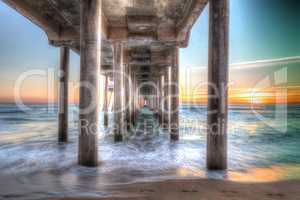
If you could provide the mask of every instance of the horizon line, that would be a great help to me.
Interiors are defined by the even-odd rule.
[[[295,102],[279,103],[268,102],[258,103],[255,104],[259,105],[278,105],[282,104],[293,105],[297,104],[296,105],[300,104],[300,100],[299,102]],[[45,104],[54,105],[59,104],[59,102],[50,102],[52,103],[44,102],[22,102],[26,105],[27,104],[40,104],[47,105]],[[183,100],[179,103],[182,105],[188,104],[203,105],[208,103],[206,102],[190,102]],[[229,102],[228,105],[249,105],[252,103],[246,102]],[[0,100],[0,104],[15,104],[16,106],[16,102],[1,102]],[[69,105],[79,105],[79,102],[70,102]]]

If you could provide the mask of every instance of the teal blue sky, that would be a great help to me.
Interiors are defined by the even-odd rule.
[[[246,61],[269,60],[288,57],[300,56],[300,0],[230,0],[230,63],[244,62]],[[0,88],[1,93],[9,93],[7,88],[12,88],[14,81],[19,74],[30,69],[40,69],[53,68],[58,69],[59,61],[59,49],[49,45],[46,34],[37,26],[0,1],[0,67],[1,71],[0,76],[1,83]],[[187,67],[195,67],[207,65],[208,51],[208,9],[206,8],[201,15],[194,26],[191,35],[188,47],[180,50],[180,65],[181,69]],[[71,80],[77,81],[79,76],[79,56],[73,52],[71,55]],[[294,80],[299,78],[294,74],[300,74],[300,67],[294,67],[288,74],[293,74]]]
[[[300,0],[230,0],[230,62],[232,63],[250,61],[288,57],[300,55]],[[190,42],[188,48],[181,50],[181,64],[185,66],[200,66],[207,65],[208,43],[208,8],[206,8],[194,26],[191,35]]]
[[[270,59],[300,55],[300,0],[230,0],[230,62],[250,61],[264,59]],[[43,67],[55,66],[58,62],[57,49],[48,45],[47,37],[41,29],[11,9],[1,2],[0,5],[0,24],[2,28],[0,32],[0,66],[9,68],[16,67],[23,69],[29,66],[34,67],[38,66]],[[208,9],[205,9],[193,28],[190,40],[189,47],[181,50],[181,63],[183,66],[190,65],[195,66],[200,65],[206,65],[207,61],[208,37]],[[72,64],[78,66],[78,57],[73,55]]]

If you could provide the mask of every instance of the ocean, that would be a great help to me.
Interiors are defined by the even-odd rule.
[[[173,143],[169,141],[168,132],[160,131],[159,135],[150,139],[130,139],[120,143],[114,143],[111,133],[111,127],[104,129],[102,121],[103,113],[100,113],[100,120],[99,155],[100,165],[96,168],[85,168],[77,165],[78,121],[78,109],[77,105],[71,105],[69,117],[69,144],[57,144],[57,106],[48,107],[44,104],[34,104],[28,105],[28,110],[23,111],[13,104],[0,104],[0,199],[31,199],[45,197],[54,197],[58,195],[76,196],[81,195],[92,196],[103,196],[107,194],[100,189],[109,185],[132,183],[139,181],[143,182],[179,178],[202,178],[221,179],[244,182],[269,182],[300,178],[300,105],[289,105],[285,108],[280,106],[268,105],[253,108],[243,105],[231,105],[229,111],[228,136],[228,161],[229,167],[228,171],[220,171],[212,172],[206,170],[206,105],[180,105],[180,141]],[[110,122],[112,117],[110,113]],[[283,116],[287,117],[286,121]]]

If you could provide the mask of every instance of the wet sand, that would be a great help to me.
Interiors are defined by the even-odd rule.
[[[198,179],[196,180],[173,180],[157,182],[143,183],[139,183],[124,185],[114,186],[106,189],[111,191],[113,195],[109,197],[101,198],[76,198],[49,199],[52,200],[125,200],[197,200],[233,200],[237,199],[246,200],[293,200],[300,199],[300,180],[296,180],[267,183],[244,183],[216,180]]]

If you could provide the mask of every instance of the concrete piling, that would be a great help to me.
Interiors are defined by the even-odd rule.
[[[81,55],[80,68],[80,98],[79,135],[79,152],[78,159],[80,165],[93,167],[98,165],[98,133],[99,129],[98,125],[99,103],[99,81],[101,61],[101,39],[102,5],[102,0],[80,0],[81,8],[81,30],[80,51]]]
[[[60,50],[60,84],[59,109],[59,123],[58,128],[59,126],[58,135],[58,141],[60,142],[64,142],[64,143],[68,142],[68,89],[69,83],[68,85],[69,75],[69,63],[70,51],[68,47],[61,47]]]
[[[171,110],[170,108],[171,116],[170,129],[171,135],[171,139],[172,141],[176,141],[179,140],[179,59],[179,51],[178,47],[175,47],[172,55],[172,59],[171,78]]]
[[[229,0],[210,0],[209,9],[209,53],[208,76],[209,85],[208,92],[209,97],[208,99],[207,138],[207,168],[213,170],[222,170],[227,169],[227,126],[228,94],[227,90],[229,65],[228,61],[229,21]]]

